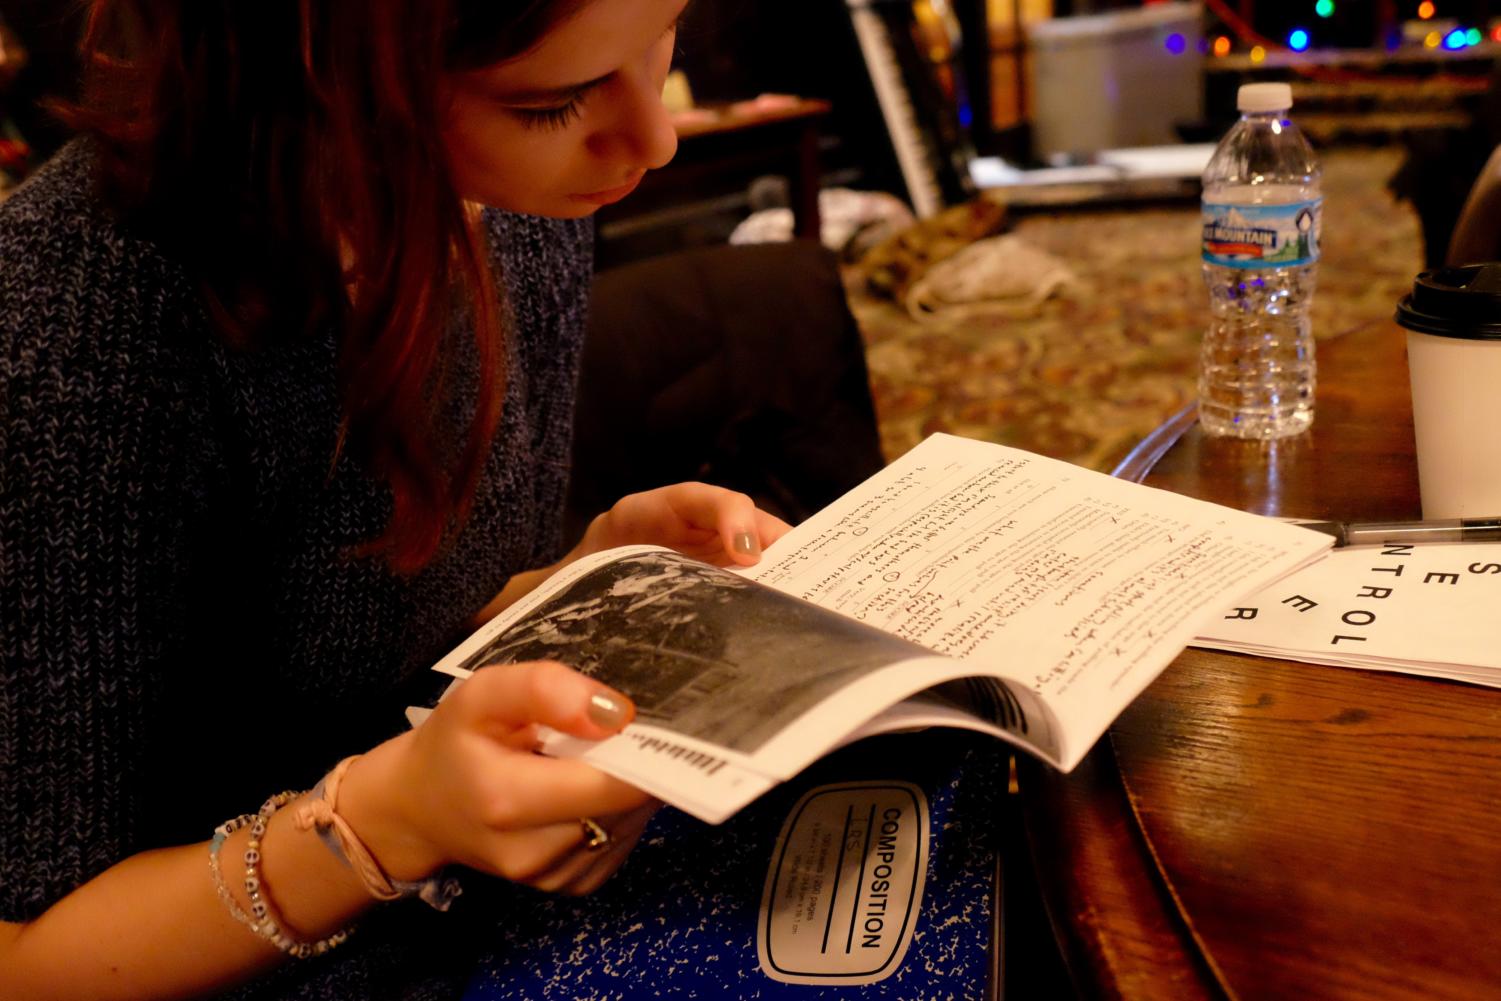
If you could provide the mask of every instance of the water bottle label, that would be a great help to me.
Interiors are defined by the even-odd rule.
[[[1291,203],[1256,205],[1203,203],[1202,257],[1205,262],[1233,268],[1253,269],[1298,266],[1318,261],[1322,198]]]

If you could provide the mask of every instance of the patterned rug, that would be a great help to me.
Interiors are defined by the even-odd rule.
[[[852,276],[850,302],[865,339],[884,452],[890,461],[938,430],[998,442],[1108,471],[1163,420],[1193,399],[1198,342],[1208,309],[1198,254],[1198,207],[1069,211],[1020,218],[1012,232],[1064,261],[1080,279],[1024,318],[999,314],[915,321],[898,305],[870,294]],[[1326,337],[1390,315],[1422,264],[1420,225],[1410,205],[1395,201],[1385,187],[1401,158],[1397,149],[1347,148],[1323,152],[1325,209],[1322,259],[1313,309],[1314,335]]]

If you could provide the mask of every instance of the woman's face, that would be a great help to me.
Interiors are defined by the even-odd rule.
[[[554,217],[583,217],[629,193],[648,169],[665,165],[676,151],[676,133],[660,98],[675,44],[676,25],[687,0],[590,0],[571,17],[557,25],[528,53],[491,67],[455,74],[447,80],[448,109],[443,133],[458,192],[465,199],[517,212]]]

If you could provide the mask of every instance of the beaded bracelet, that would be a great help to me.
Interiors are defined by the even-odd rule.
[[[270,817],[301,794],[290,790],[270,797],[255,815],[241,815],[219,826],[210,845],[210,866],[217,892],[235,918],[282,951],[301,959],[324,954],[347,940],[354,928],[342,929],[323,939],[313,942],[301,942],[287,934],[268,894],[264,892],[260,874],[261,844]],[[218,852],[230,833],[248,825],[250,829],[250,838],[243,856],[245,867],[244,887],[251,903],[248,914],[232,896],[224,882]]]
[[[223,877],[219,856],[223,844],[231,834],[251,823],[255,819],[253,814],[242,814],[225,822],[215,829],[209,850],[209,864],[217,894],[235,919],[258,933],[258,925],[254,918],[241,907],[228,888]]]

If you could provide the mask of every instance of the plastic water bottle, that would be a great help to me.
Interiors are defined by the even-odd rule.
[[[1315,353],[1308,312],[1315,289],[1321,215],[1320,170],[1310,145],[1286,115],[1292,103],[1290,86],[1282,82],[1242,85],[1237,102],[1242,117],[1219,143],[1203,174],[1203,268],[1213,314],[1202,344],[1198,386],[1200,423],[1208,434],[1253,439],[1278,439],[1305,431],[1314,419]]]

